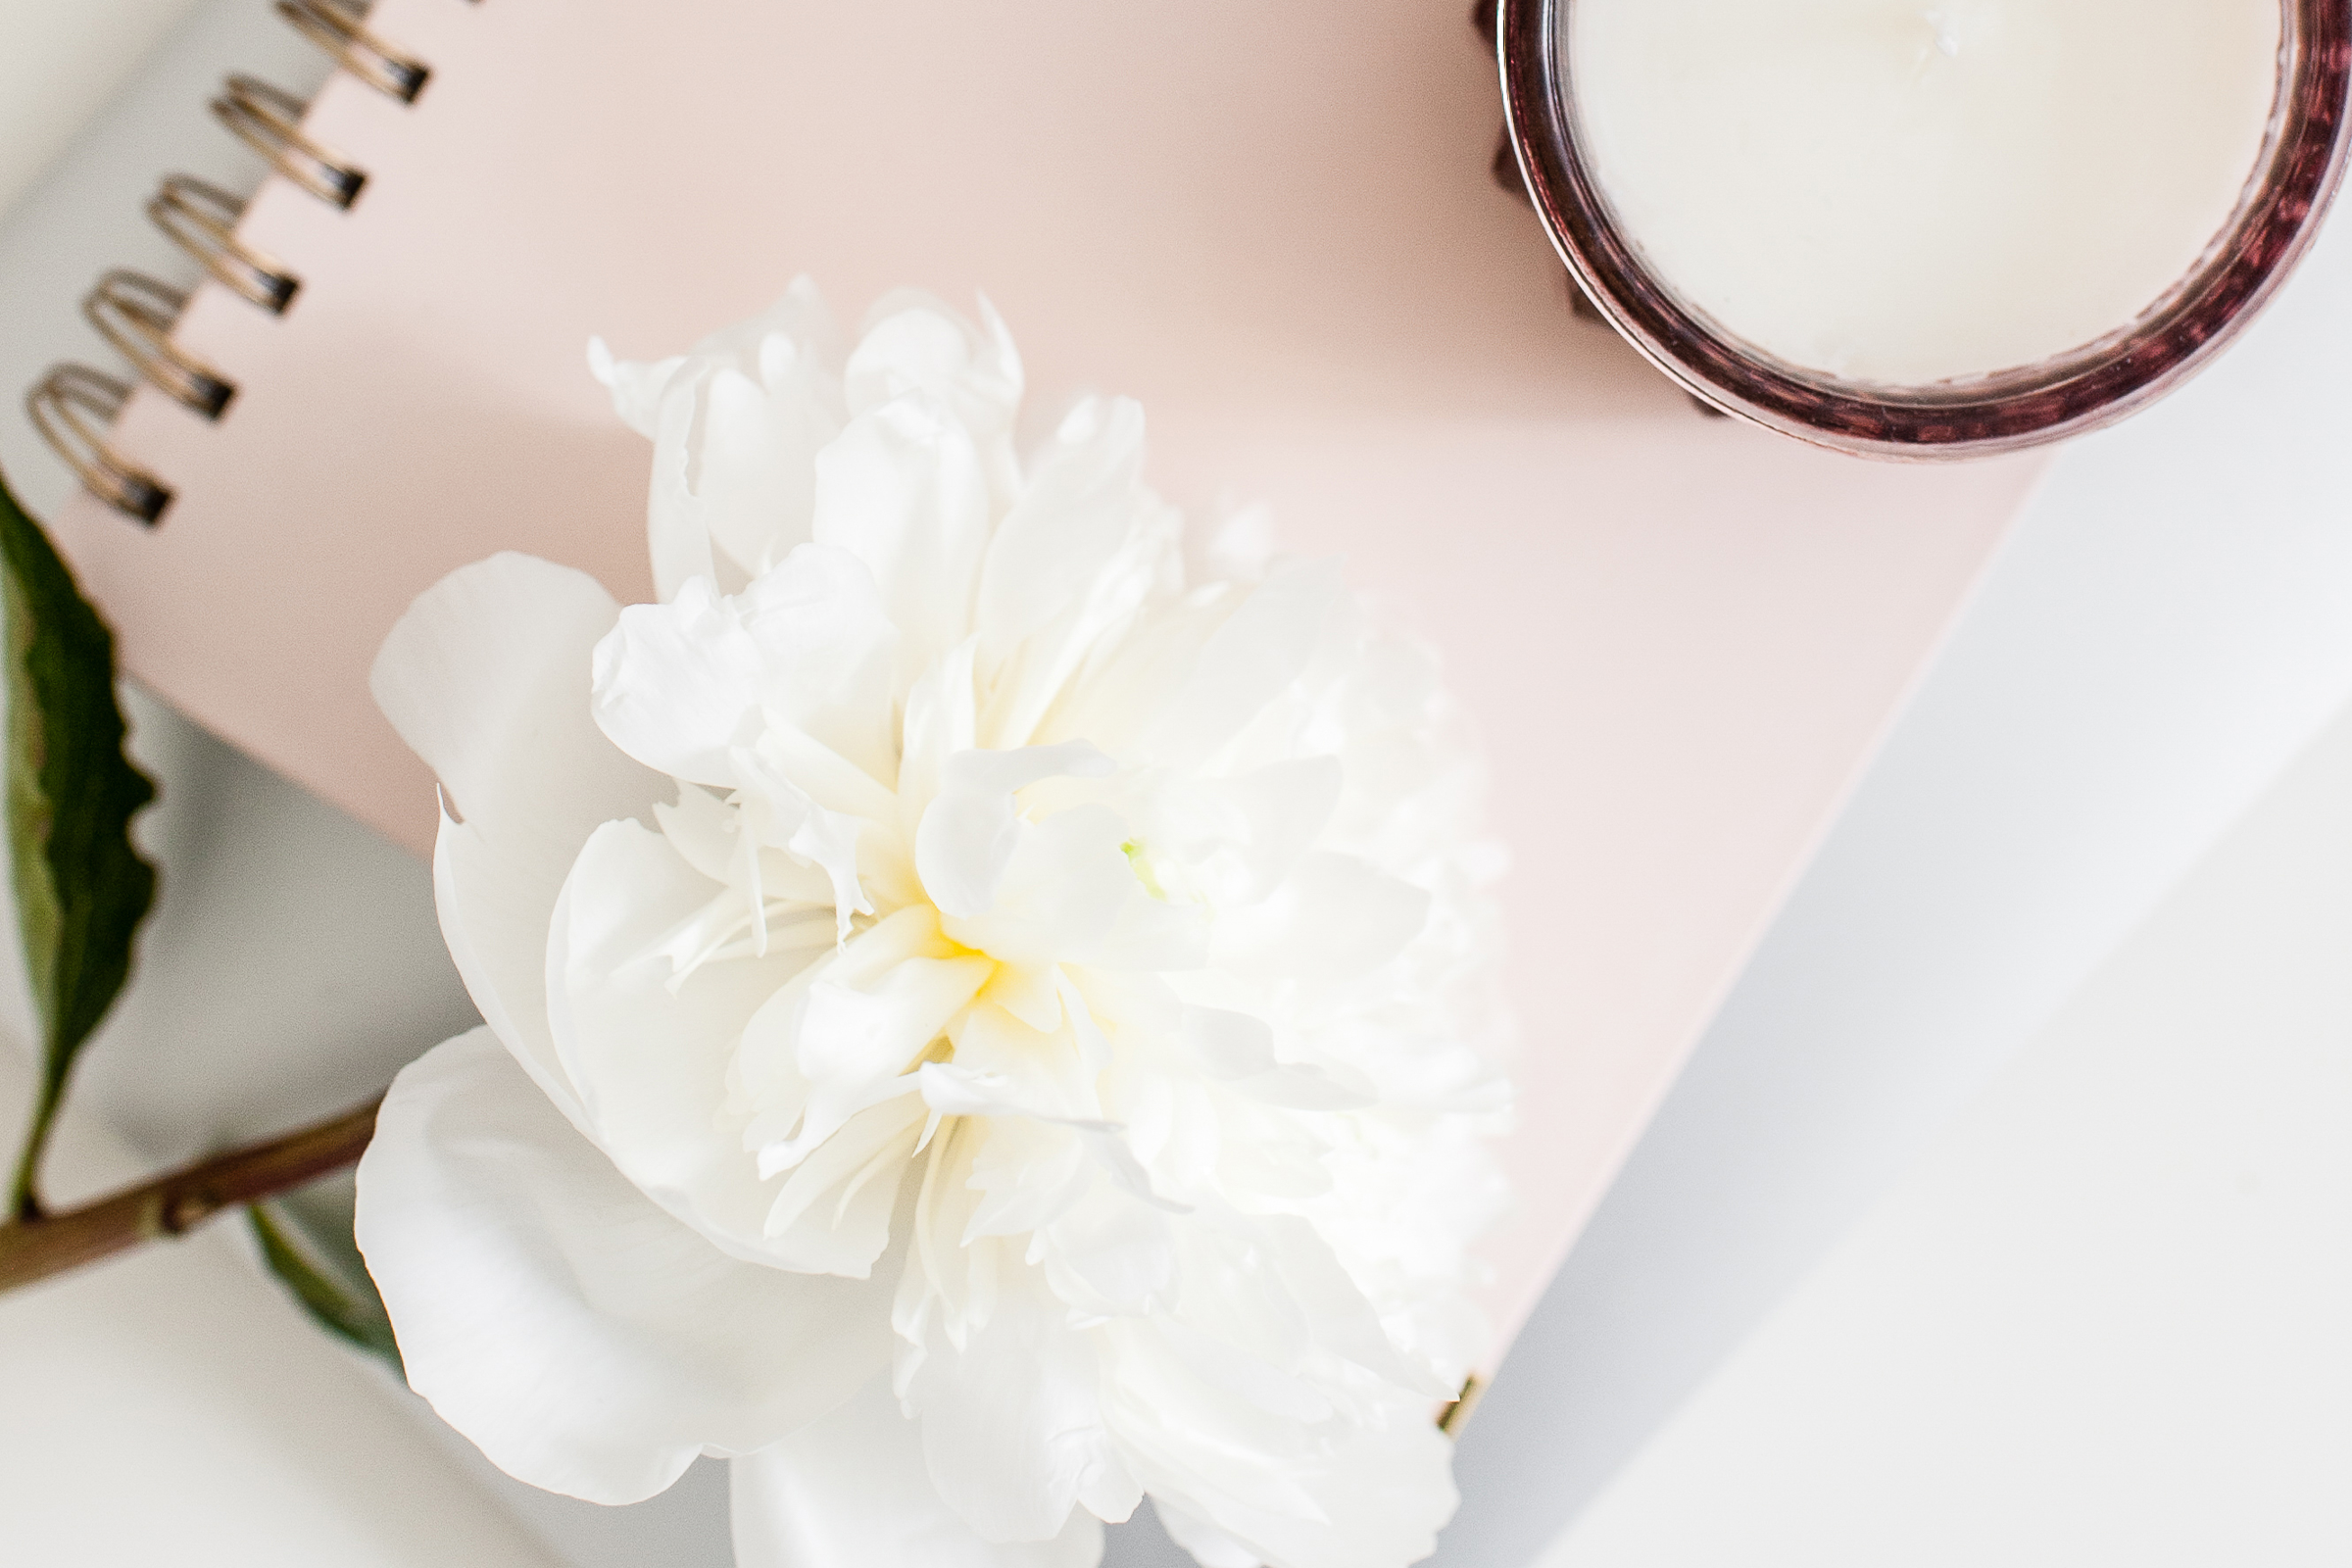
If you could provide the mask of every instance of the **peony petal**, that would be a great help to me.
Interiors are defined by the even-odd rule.
[[[842,426],[837,335],[822,298],[809,279],[801,276],[771,310],[706,338],[689,356],[648,367],[617,362],[591,346],[591,367],[610,387],[623,419],[655,440],[648,520],[657,597],[667,603],[694,577],[710,578],[729,592],[773,564],[809,537],[810,473],[815,452]]]
[[[506,839],[531,838],[567,859],[592,827],[616,815],[635,814],[668,790],[603,740],[587,708],[594,648],[619,614],[615,603],[597,580],[580,571],[515,553],[503,553],[452,572],[418,598],[390,631],[370,670],[370,691],[394,727],[438,775],[458,817]]]
[[[1031,1118],[1007,1118],[991,1122],[978,1132],[965,1186],[982,1197],[967,1219],[960,1241],[965,1247],[981,1236],[1022,1236],[1051,1221],[1085,1195],[1095,1182],[1082,1134]]]
[[[1068,1308],[1026,1279],[1005,1280],[990,1316],[959,1350],[936,1337],[904,1390],[905,1402],[920,1419],[924,1454],[939,1494],[983,1538],[1003,1542],[1045,1540],[1060,1534],[1083,1499],[1096,1514],[1117,1521],[1130,1513],[1142,1494],[1110,1441],[1100,1406],[1101,1372],[1090,1337],[1070,1329]]]
[[[358,1239],[391,1314],[413,1388],[508,1473],[546,1489],[608,1503],[632,1502],[664,1489],[705,1448],[735,1453],[768,1446],[847,1399],[886,1359],[888,1289],[879,1284],[790,1274],[731,1260],[645,1200],[599,1152],[558,1116],[484,1029],[441,1045],[397,1076],[359,1172]]]
[[[780,1163],[793,1162],[882,1095],[912,1092],[917,1085],[903,1075],[988,980],[994,966],[985,958],[969,955],[954,957],[907,956],[867,986],[840,983],[828,974],[808,988],[794,1027],[796,1060],[811,1087],[802,1130],[778,1152]]]
[[[1169,590],[1181,585],[1157,583],[1143,573],[1143,560],[1122,560],[1128,569],[1122,586],[1135,597],[1127,614],[1099,627],[1078,667],[1027,738],[1033,744],[1083,736],[1128,764],[1154,769],[1152,777],[1180,780],[1183,769],[1155,769],[1160,760],[1144,745],[1174,710],[1205,648],[1232,613],[1240,593],[1230,584],[1212,585],[1179,599]],[[991,721],[991,739],[1004,729],[1001,722]],[[1150,556],[1147,540],[1130,541]]]
[[[822,1272],[863,1275],[886,1244],[901,1176],[919,1139],[927,1110],[919,1100],[909,1096],[875,1105],[856,1116],[796,1168],[779,1193],[765,1226],[770,1236],[793,1232],[796,1250],[826,1262]]]
[[[858,417],[815,457],[814,539],[856,555],[871,572],[888,613],[902,634],[897,690],[904,692],[945,652],[968,635],[974,587],[990,527],[990,493],[972,434],[935,397],[910,391]]]
[[[732,768],[741,782],[741,823],[752,843],[786,852],[791,864],[822,870],[828,893],[817,903],[830,906],[835,918],[837,944],[848,940],[855,914],[872,914],[875,908],[861,886],[859,845],[864,825],[858,818],[824,808],[787,775],[782,764],[789,749],[763,746],[758,749],[738,748],[732,755]],[[763,928],[755,946],[764,954],[766,935]],[[772,730],[762,742],[776,738]]]
[[[1307,1221],[1292,1216],[1268,1216],[1256,1222],[1262,1227],[1265,1250],[1284,1287],[1307,1314],[1318,1343],[1397,1387],[1433,1401],[1450,1397],[1457,1391],[1424,1365],[1397,1351],[1369,1299],[1343,1267],[1324,1237]]]
[[[908,957],[868,986],[854,986],[822,978],[808,990],[808,1004],[799,1023],[797,1055],[802,1071],[812,1083],[853,1082],[901,1075],[986,983],[995,965],[973,955],[948,958]]]
[[[1182,589],[1181,514],[1140,488],[1122,520],[1124,534],[1116,549],[1064,611],[1023,640],[1007,664],[994,673],[984,737],[990,746],[1009,747],[1072,736],[1115,737],[1123,744],[1176,683],[1182,663],[1208,629],[1203,616],[1178,614],[1180,619],[1204,622],[1158,681],[1131,682],[1135,670],[1122,656],[1140,611],[1153,597],[1172,602]],[[1087,675],[1100,662],[1121,671],[1086,701]]]
[[[1154,1510],[1170,1539],[1195,1558],[1201,1568],[1261,1568],[1263,1560],[1259,1553],[1204,1520],[1172,1502],[1154,1498]]]
[[[1102,779],[1115,770],[1111,761],[1086,742],[1068,742],[1058,746],[1025,748],[1008,752],[967,750],[949,755],[940,770],[938,794],[925,811],[915,835],[915,865],[931,898],[945,916],[970,919],[986,914],[997,901],[1000,886],[1031,828],[1017,813],[1015,793],[1056,775]]]
[[[1100,1315],[1144,1315],[1172,1296],[1177,1286],[1177,1262],[1168,1213],[1105,1184],[1098,1184],[1082,1200],[1055,1218],[1039,1233],[1045,1270],[1057,1298],[1076,1312]]]
[[[1194,1490],[1171,1476],[1165,1489],[1154,1475],[1152,1493],[1176,1504],[1170,1511],[1190,1514],[1207,1529],[1184,1531],[1189,1538],[1227,1554],[1239,1545],[1274,1568],[1407,1568],[1435,1550],[1438,1532],[1459,1503],[1449,1470],[1451,1445],[1417,1408],[1395,1410],[1384,1427],[1359,1428],[1337,1422],[1325,1424],[1330,1438],[1312,1456],[1297,1462],[1294,1474],[1316,1504],[1314,1517],[1252,1507],[1228,1481],[1232,1459],[1222,1454],[1209,1485]],[[1258,1455],[1249,1462],[1267,1464],[1271,1455]]]
[[[1041,629],[1071,606],[1110,562],[1130,532],[1143,492],[1140,477],[1145,438],[1141,407],[1128,399],[1089,399],[1071,411],[1036,463],[1020,497],[997,527],[981,572],[976,619],[984,677],[994,679],[1022,640]]]
[[[844,1066],[841,1056],[827,1054],[825,1039],[804,1042],[803,1030],[809,1013],[811,995],[820,984],[857,991],[881,984],[908,960],[971,959],[941,936],[935,911],[920,904],[898,909],[853,937],[765,999],[745,1023],[733,1067],[741,1091],[761,1107],[761,1122],[753,1125],[761,1140],[790,1136],[805,1110],[810,1085],[804,1068]],[[772,1111],[779,1102],[791,1102],[786,1120],[772,1123]],[[851,1072],[840,1075],[846,1088],[858,1086],[866,1075]],[[909,1055],[930,1041],[927,1034],[909,1048]],[[972,979],[974,990],[985,977]],[[812,1048],[804,1059],[804,1044]]]
[[[612,744],[651,768],[695,783],[727,790],[736,784],[729,759],[732,750],[756,737],[765,686],[765,662],[731,601],[721,597],[710,578],[693,578],[667,604],[629,606],[594,650],[593,718]]]
[[[740,599],[746,626],[762,656],[767,678],[765,702],[783,721],[856,763],[885,787],[895,779],[897,748],[893,722],[894,679],[900,632],[888,615],[873,574],[856,555],[823,545],[801,545],[775,568],[753,580]]]
[[[546,1022],[544,956],[548,917],[580,846],[599,824],[641,813],[670,786],[613,748],[597,730],[587,708],[592,651],[613,624],[619,609],[595,578],[525,555],[502,554],[455,571],[418,598],[389,634],[370,670],[370,688],[396,730],[434,770],[462,821],[445,814],[434,857],[436,902],[444,934],[463,978],[486,1020],[557,1103],[576,1114],[576,1098],[557,1059]]]
[[[647,508],[649,555],[658,602],[669,602],[691,581],[718,579],[718,558],[698,497],[694,494],[695,456],[693,442],[705,373],[690,365],[671,374],[657,408]]]
[[[1380,1096],[1367,1076],[1350,1067],[1292,1063],[1265,1073],[1233,1081],[1230,1086],[1235,1092],[1265,1104],[1303,1110],[1348,1110],[1368,1108],[1378,1103]]]
[[[942,927],[950,937],[1006,961],[1040,963],[1066,960],[1120,963],[1104,950],[1121,937],[1135,935],[1135,920],[1168,908],[1146,895],[1125,851],[1126,833],[1123,819],[1108,807],[1094,805],[1064,809],[1036,824],[1020,823],[993,904],[975,919],[943,918]]]
[[[1001,1007],[1032,1029],[1048,1034],[1059,1029],[1063,1014],[1062,978],[1057,964],[1025,965],[1000,962],[993,977],[978,999]]]
[[[1089,949],[1072,954],[1102,970],[1178,972],[1199,969],[1207,961],[1213,925],[1207,906],[1145,896],[1139,891],[1121,903],[1114,918]]]
[[[1275,1385],[1244,1393],[1241,1365],[1203,1366],[1201,1352],[1214,1348],[1207,1340],[1183,1352],[1152,1324],[1115,1319],[1104,1336],[1114,1346],[1118,1377],[1105,1390],[1103,1412],[1125,1458],[1174,1534],[1215,1548],[1225,1560],[1260,1560],[1277,1568],[1403,1568],[1427,1555],[1458,1500],[1450,1475],[1451,1445],[1430,1418],[1431,1402],[1388,1389],[1375,1396],[1355,1419],[1287,1420],[1263,1397]]]
[[[1281,882],[1321,835],[1341,798],[1344,779],[1340,760],[1325,756],[1277,762],[1222,782],[1215,787],[1246,823],[1247,842],[1232,849],[1248,878],[1236,895],[1245,900],[1259,898]]]
[[[898,633],[885,617],[870,576],[861,563],[840,550],[805,545],[735,597],[721,596],[707,577],[689,580],[669,604],[628,607],[595,652],[594,717],[613,744],[651,767],[693,782],[722,787],[740,784],[729,761],[733,750],[760,741],[762,729],[780,725],[865,770],[868,789],[885,795],[896,765],[889,726]]]
[[[1143,740],[1141,751],[1153,760],[1173,764],[1199,763],[1239,733],[1262,709],[1305,671],[1318,647],[1325,620],[1340,598],[1340,578],[1336,562],[1292,564],[1276,571],[1245,599],[1202,647],[1185,684]]]
[[[916,290],[901,289],[882,297],[868,313],[860,340],[844,368],[844,389],[851,416],[859,416],[908,392],[919,392],[945,405],[972,435],[997,507],[1009,504],[1020,485],[1019,466],[1012,450],[1013,427],[1023,390],[1023,368],[1007,328],[984,296],[980,301],[981,323],[976,327],[940,300]]]
[[[1238,1079],[1272,1071],[1276,1065],[1274,1039],[1270,1025],[1258,1015],[1188,1004],[1184,1007],[1181,1038],[1195,1061],[1213,1079]]]
[[[915,682],[906,701],[898,789],[901,837],[910,846],[916,838],[921,818],[941,788],[943,770],[950,756],[974,748],[977,711],[974,673],[976,640],[967,639],[952,649]]]
[[[544,889],[561,890],[563,871],[546,878],[546,866],[501,852],[504,847],[471,826],[445,817],[434,849],[434,883],[438,922],[456,968],[487,1024],[545,1094],[576,1125],[585,1128],[578,1092],[557,1051],[548,1019],[544,931],[553,902]]]
[[[553,915],[547,953],[551,1026],[560,1056],[580,1093],[585,1127],[616,1166],[652,1200],[734,1257],[791,1267],[813,1267],[765,1235],[765,1220],[775,1196],[736,1135],[744,1120],[728,1106],[728,1064],[750,1016],[824,950],[707,962],[672,989],[673,964],[660,950],[664,936],[702,908],[714,890],[662,837],[631,821],[599,829],[582,852]]]
[[[983,326],[975,328],[943,302],[918,290],[901,289],[882,297],[869,311],[858,342],[843,368],[847,404],[854,415],[862,414],[909,391],[922,391],[953,405],[960,418],[989,434],[1009,427],[1023,389],[1023,367],[1008,332],[992,308],[982,300]]]
[[[631,429],[652,440],[659,429],[661,397],[679,369],[687,364],[686,356],[674,356],[653,363],[618,361],[602,336],[592,336],[586,349],[590,373],[611,392],[616,416]]]
[[[1317,851],[1301,858],[1289,879],[1261,904],[1222,914],[1215,929],[1211,960],[1240,974],[1332,982],[1365,974],[1396,955],[1428,925],[1431,895],[1354,857]]]
[[[763,339],[755,374],[724,368],[709,377],[703,398],[695,512],[713,548],[747,579],[756,579],[810,537],[810,474],[816,456],[841,428],[841,414],[818,375],[809,375],[809,355],[785,334]]]
[[[1097,1074],[1080,1052],[1074,1023],[1040,1032],[998,1005],[975,1005],[955,1021],[953,1060],[924,1064],[925,1095],[942,1113],[1036,1115],[1053,1120],[1101,1121],[1101,1105],[1095,1090]]]
[[[983,1539],[947,1506],[927,1477],[916,1424],[902,1414],[885,1379],[877,1379],[853,1400],[777,1445],[733,1460],[731,1511],[737,1568],[1096,1568],[1102,1551],[1102,1522],[1082,1510],[1074,1512],[1059,1535],[1049,1541],[998,1544]]]

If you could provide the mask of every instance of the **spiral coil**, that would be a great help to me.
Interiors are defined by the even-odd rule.
[[[290,24],[330,54],[347,73],[405,104],[414,102],[431,74],[425,65],[385,43],[363,24],[364,10],[332,0],[277,0],[276,11]]]
[[[267,159],[279,173],[330,205],[348,210],[366,183],[367,173],[316,142],[298,127],[308,105],[292,94],[250,75],[234,74],[226,78],[221,95],[212,100],[209,108],[224,126]]]
[[[186,302],[186,293],[138,272],[119,269],[104,275],[83,302],[83,315],[110,343],[136,367],[143,378],[177,402],[209,419],[219,418],[235,395],[235,385],[172,342],[170,333]]]
[[[94,496],[146,524],[157,523],[172,501],[172,489],[113,451],[106,434],[131,394],[133,383],[79,364],[53,366],[25,396],[34,428]],[[238,393],[235,382],[172,341],[188,293],[136,271],[117,270],[106,273],[81,303],[84,317],[145,382],[208,421],[222,418]],[[302,280],[290,268],[238,235],[246,200],[193,175],[172,174],[163,179],[146,208],[150,220],[214,281],[270,315],[285,315],[301,292]],[[221,125],[265,159],[275,173],[338,211],[350,209],[368,183],[367,172],[312,136],[302,125],[310,105],[294,94],[252,75],[230,74],[208,107]],[[277,0],[276,10],[286,22],[329,54],[343,73],[403,104],[413,103],[431,75],[428,67],[368,29],[365,0]]]
[[[130,394],[130,384],[83,366],[71,364],[54,367],[26,396],[26,409],[37,430],[96,497],[150,526],[160,520],[172,493],[142,470],[121,461],[109,447],[104,432]]]
[[[188,175],[168,175],[146,207],[150,219],[181,249],[197,260],[215,279],[272,315],[282,315],[299,292],[300,280],[270,257],[240,240],[234,232],[245,203],[221,188]]]

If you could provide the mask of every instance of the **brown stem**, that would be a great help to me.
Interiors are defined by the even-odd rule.
[[[219,1212],[296,1188],[358,1160],[373,1132],[380,1098],[330,1120],[259,1144],[223,1152],[77,1208],[0,1224],[0,1293],[105,1257],[150,1240],[184,1234]]]

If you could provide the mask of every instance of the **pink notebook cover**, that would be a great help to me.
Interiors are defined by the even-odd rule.
[[[436,822],[432,782],[374,710],[365,676],[383,632],[446,569],[507,548],[592,569],[626,601],[648,595],[643,524],[649,447],[619,425],[583,361],[591,332],[627,357],[656,358],[763,305],[807,270],[851,320],[885,287],[915,282],[964,302],[985,288],[1020,340],[1038,409],[1094,388],[1139,396],[1152,419],[1154,483],[1201,519],[1226,501],[1266,501],[1287,549],[1333,554],[1439,645],[1492,750],[1494,822],[1512,846],[1510,963],[1523,1025],[1516,1219],[1488,1245],[1490,1307],[1507,1344],[1598,1199],[2034,477],[2032,462],[1929,469],[1870,466],[1705,418],[1604,330],[1571,318],[1560,270],[1529,212],[1489,178],[1499,97],[1459,0],[937,3],[890,7],[775,0],[379,0],[369,25],[432,69],[414,107],[338,75],[314,102],[307,129],[369,174],[349,213],[272,179],[249,207],[241,234],[303,279],[282,319],[208,284],[183,316],[177,341],[242,388],[218,426],[142,390],[117,424],[116,448],[178,493],[152,533],[80,496],[58,521],[67,550],[119,625],[130,669],[212,729],[420,853]]]

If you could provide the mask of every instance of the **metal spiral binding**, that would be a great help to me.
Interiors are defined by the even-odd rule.
[[[114,453],[105,434],[132,391],[129,382],[79,364],[54,366],[25,397],[35,429],[95,496],[147,524],[156,524],[173,497],[171,489]],[[172,342],[172,330],[187,300],[185,292],[134,271],[109,271],[82,302],[83,314],[154,387],[205,418],[219,418],[236,396],[236,384]],[[166,177],[146,207],[151,220],[215,280],[272,315],[283,315],[298,293],[302,280],[282,264],[236,236],[245,201],[202,179],[178,173]],[[338,209],[349,209],[367,183],[367,172],[314,139],[301,126],[308,105],[291,93],[250,75],[234,74],[209,106],[216,118],[290,181]],[[278,0],[277,11],[306,37],[325,49],[345,72],[403,104],[414,102],[431,74],[424,64],[386,43],[364,25],[367,0]]]
[[[84,487],[109,504],[150,526],[158,522],[173,494],[148,474],[115,456],[104,434],[131,391],[129,384],[77,364],[55,366],[26,396],[26,410],[41,436],[74,471]]]
[[[251,302],[274,314],[283,314],[299,290],[300,280],[273,259],[238,240],[233,230],[245,205],[239,198],[191,175],[169,175],[146,207],[149,216],[170,238],[200,263],[214,278]]]
[[[136,367],[142,377],[180,404],[209,419],[218,419],[235,395],[236,385],[171,342],[171,331],[187,299],[186,293],[133,270],[116,270],[106,274],[83,301],[83,315],[109,342]]]
[[[346,72],[406,105],[414,102],[431,74],[424,64],[384,42],[363,24],[364,8],[332,0],[277,0],[276,11],[301,32],[331,54]]]
[[[366,172],[323,147],[299,128],[307,104],[289,92],[250,75],[234,74],[225,79],[221,95],[212,100],[209,108],[224,126],[267,159],[277,172],[312,194],[340,209],[349,209],[366,183]]]

